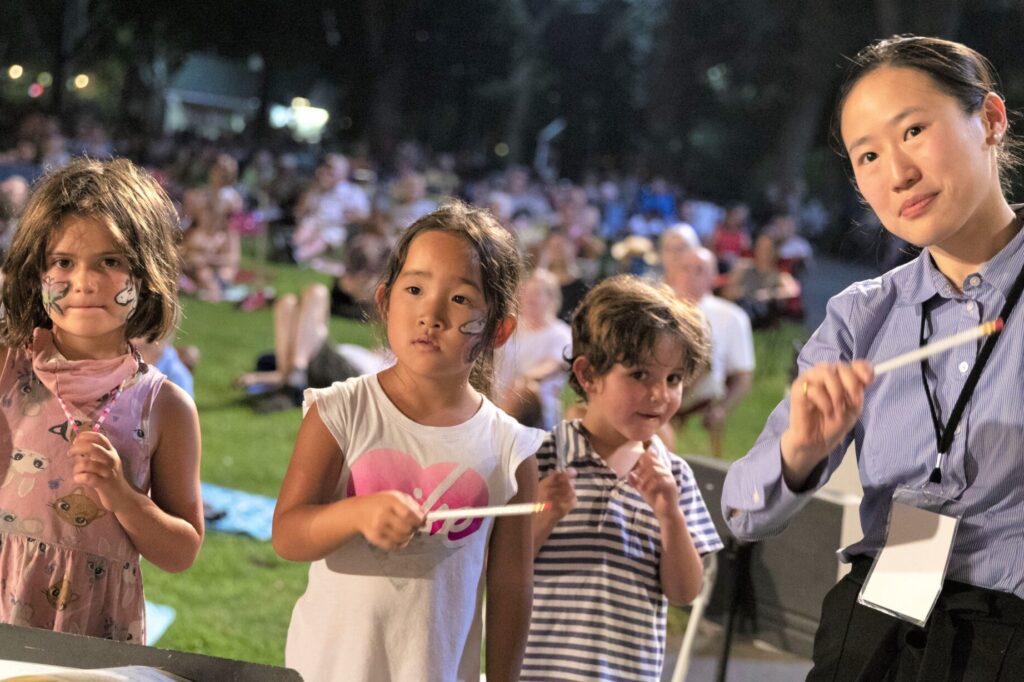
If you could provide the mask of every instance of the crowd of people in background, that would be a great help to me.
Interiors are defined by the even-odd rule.
[[[552,320],[566,321],[590,286],[619,272],[664,278],[665,237],[685,226],[693,238],[687,249],[704,250],[713,267],[706,292],[739,305],[755,329],[803,318],[800,280],[815,263],[810,238],[821,233],[828,217],[818,201],[772,188],[760,202],[719,204],[689,194],[666,178],[637,172],[594,171],[577,180],[546,181],[523,165],[488,171],[470,157],[431,152],[412,142],[401,145],[394,160],[384,165],[359,147],[346,154],[296,146],[280,151],[192,138],[160,138],[141,145],[137,140],[113,142],[101,125],[89,120],[76,127],[74,137],[66,137],[58,120],[32,114],[0,153],[0,249],[5,249],[32,181],[47,169],[60,166],[75,156],[129,156],[149,170],[166,190],[181,212],[183,272],[181,294],[254,308],[273,303],[274,290],[257,285],[242,266],[243,241],[249,241],[255,259],[294,262],[334,278],[327,300],[330,314],[355,319],[372,317],[374,290],[388,254],[403,229],[453,196],[487,208],[515,237],[527,265],[543,273],[529,280],[527,298],[543,298],[542,307],[556,306],[551,314],[540,310],[533,329],[554,329]],[[507,381],[521,389],[531,385],[529,402],[514,407],[534,415],[537,424],[556,420],[553,393],[561,388],[524,367],[506,367]],[[705,425],[720,423],[720,412],[705,416]]]

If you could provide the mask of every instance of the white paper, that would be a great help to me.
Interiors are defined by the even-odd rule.
[[[887,541],[878,556],[859,597],[861,603],[921,625],[925,623],[941,590],[955,532],[959,519],[916,508],[893,501]]]
[[[33,682],[189,682],[183,678],[148,666],[130,666],[95,669],[80,669],[40,663],[16,661],[0,659],[0,681],[27,679]]]

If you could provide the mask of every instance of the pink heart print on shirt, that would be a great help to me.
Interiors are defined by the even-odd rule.
[[[425,512],[488,505],[489,497],[486,481],[473,469],[463,467],[454,462],[440,462],[424,468],[408,454],[398,450],[382,448],[369,451],[360,456],[352,466],[347,488],[347,496],[366,495],[388,490],[396,490],[410,495],[422,506]],[[436,521],[430,527],[430,535],[434,535],[447,528],[447,540],[458,541],[476,532],[484,522],[482,518]]]

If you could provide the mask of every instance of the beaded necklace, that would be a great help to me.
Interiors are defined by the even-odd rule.
[[[92,425],[91,432],[98,432],[111,412],[115,403],[129,382],[141,371],[145,371],[144,361],[133,345],[129,344],[131,353],[138,363],[136,371],[125,378],[109,397],[98,418]],[[65,402],[60,395],[59,385],[55,387],[54,395],[66,418],[70,430],[69,441],[74,443],[79,434],[79,425],[72,415]]]

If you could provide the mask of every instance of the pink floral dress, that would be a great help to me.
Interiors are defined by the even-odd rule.
[[[53,394],[58,393],[83,432],[90,429],[103,412],[116,388],[128,379],[100,430],[109,438],[121,458],[128,481],[138,489],[149,492],[150,460],[154,444],[149,432],[150,413],[165,375],[127,355],[110,360],[68,361],[55,349],[50,331],[37,329],[31,347],[1,350],[0,387],[0,622],[145,644],[144,602],[138,551],[114,515],[104,510],[91,488],[73,483],[73,460],[68,455],[72,434],[67,417]]]

